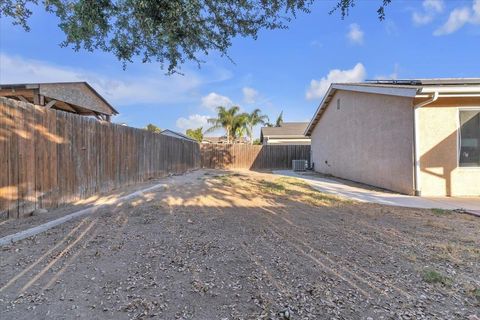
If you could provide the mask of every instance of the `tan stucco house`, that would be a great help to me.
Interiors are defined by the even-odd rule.
[[[337,83],[331,85],[315,113],[305,132],[311,139],[311,160],[316,171],[402,193],[426,196],[480,196],[480,79],[430,79],[418,80],[377,81],[357,83]]]
[[[309,123],[307,122],[283,122],[280,126],[276,127],[262,127],[260,135],[260,142],[264,145],[310,145],[310,137],[305,136],[305,131]]]

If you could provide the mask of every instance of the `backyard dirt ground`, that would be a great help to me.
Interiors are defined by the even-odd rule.
[[[64,224],[31,238],[0,248],[0,319],[301,319],[475,319],[480,316],[480,218],[441,210],[410,209],[352,202],[315,191],[302,182],[265,173],[200,170],[189,174],[168,179],[168,187],[117,205],[103,208],[90,216]],[[28,224],[28,217],[14,224]],[[0,224],[0,229],[9,227],[9,223]]]

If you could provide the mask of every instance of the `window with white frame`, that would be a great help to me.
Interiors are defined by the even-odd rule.
[[[462,167],[480,167],[480,108],[475,110],[460,110],[459,114],[460,116],[460,123],[459,160],[459,165]]]

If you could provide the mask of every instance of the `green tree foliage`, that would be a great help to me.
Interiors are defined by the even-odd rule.
[[[160,128],[153,124],[149,124],[144,128],[148,131],[155,133],[161,133],[162,130]]]
[[[202,55],[206,55],[212,51],[220,52],[222,56],[228,56],[228,49],[232,43],[232,39],[238,36],[256,38],[261,29],[283,29],[299,13],[308,13],[315,0],[278,0],[274,1],[238,0],[0,0],[0,18],[5,16],[13,19],[13,24],[22,26],[25,30],[29,30],[28,19],[33,13],[31,8],[39,9],[43,7],[46,11],[57,16],[59,20],[59,26],[66,36],[61,46],[68,46],[76,50],[84,49],[90,51],[99,50],[112,53],[125,65],[139,57],[144,63],[156,61],[170,73],[176,72],[186,60],[194,61],[200,64]],[[338,0],[331,12],[339,11],[343,19],[358,0]],[[384,9],[392,0],[375,0],[380,2],[378,15],[381,20],[386,16]]]
[[[269,120],[268,116],[262,114],[260,109],[256,108],[258,109],[253,110],[248,116],[247,120],[249,140],[252,145],[254,143],[253,138],[253,128],[258,125],[265,125]]]
[[[246,135],[251,135],[251,133],[249,127],[249,114],[247,113],[241,113],[235,118],[234,125],[233,137],[234,141],[245,138]]]
[[[203,139],[203,129],[201,126],[200,128],[194,129],[190,129],[186,130],[186,135],[193,139],[194,139],[201,143]]]
[[[277,118],[275,123],[275,127],[280,127],[283,123],[284,122],[283,119],[283,111],[281,111],[281,112]]]
[[[261,145],[262,144],[259,138],[258,138],[253,141],[253,145]]]

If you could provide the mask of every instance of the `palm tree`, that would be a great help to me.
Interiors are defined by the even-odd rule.
[[[282,110],[277,119],[275,125],[275,127],[280,127],[283,123],[283,110]]]
[[[234,138],[236,134],[235,132],[238,126],[238,119],[239,114],[238,113],[240,109],[238,106],[233,106],[228,109],[220,105],[217,109],[217,117],[208,119],[208,123],[212,124],[212,127],[205,131],[205,134],[221,128],[225,129],[227,137],[227,143],[230,143],[232,137]]]
[[[247,132],[248,132],[250,144],[253,144],[253,128],[258,125],[260,124],[264,125],[268,123],[269,119],[268,116],[261,114],[261,110],[257,108],[257,109],[253,110],[250,114],[248,114],[247,124],[248,128]]]
[[[246,134],[250,135],[249,125],[249,114],[247,113],[243,113],[239,114],[235,117],[231,135],[234,139],[235,141],[236,139],[245,137]]]

